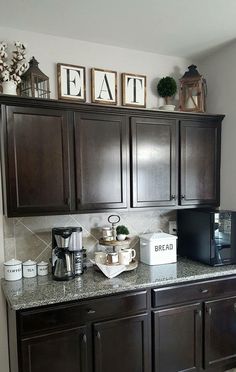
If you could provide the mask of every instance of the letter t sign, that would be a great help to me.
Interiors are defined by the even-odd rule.
[[[146,107],[146,76],[142,75],[137,75],[133,74],[123,73],[122,76],[122,105],[127,106]]]

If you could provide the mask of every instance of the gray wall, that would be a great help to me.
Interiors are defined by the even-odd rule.
[[[221,170],[221,208],[226,209],[232,209],[236,210],[236,42],[235,42],[228,45],[199,63],[198,62],[199,72],[203,74],[207,81],[208,88],[207,107],[207,111],[213,113],[226,113],[226,116],[223,122],[222,129],[222,147]]]

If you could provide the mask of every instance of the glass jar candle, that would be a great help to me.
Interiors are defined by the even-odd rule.
[[[113,239],[112,228],[110,227],[103,227],[102,232],[103,240],[106,241],[112,241]]]

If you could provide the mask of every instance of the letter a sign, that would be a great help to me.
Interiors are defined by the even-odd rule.
[[[86,100],[85,74],[85,67],[72,65],[62,64],[57,64],[58,88],[58,99],[75,100],[85,102]]]
[[[117,72],[109,70],[95,69],[95,68],[91,70],[91,75],[92,89],[91,93],[92,95],[92,99],[91,99],[93,103],[99,103],[116,105],[117,103]]]

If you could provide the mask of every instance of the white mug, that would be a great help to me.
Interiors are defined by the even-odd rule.
[[[118,253],[119,259],[119,263],[122,265],[129,265],[130,261],[130,252],[126,250],[120,250]]]
[[[125,248],[127,249],[122,249],[123,252],[128,252],[129,254],[129,263],[136,257],[136,253],[135,249],[129,248]]]

